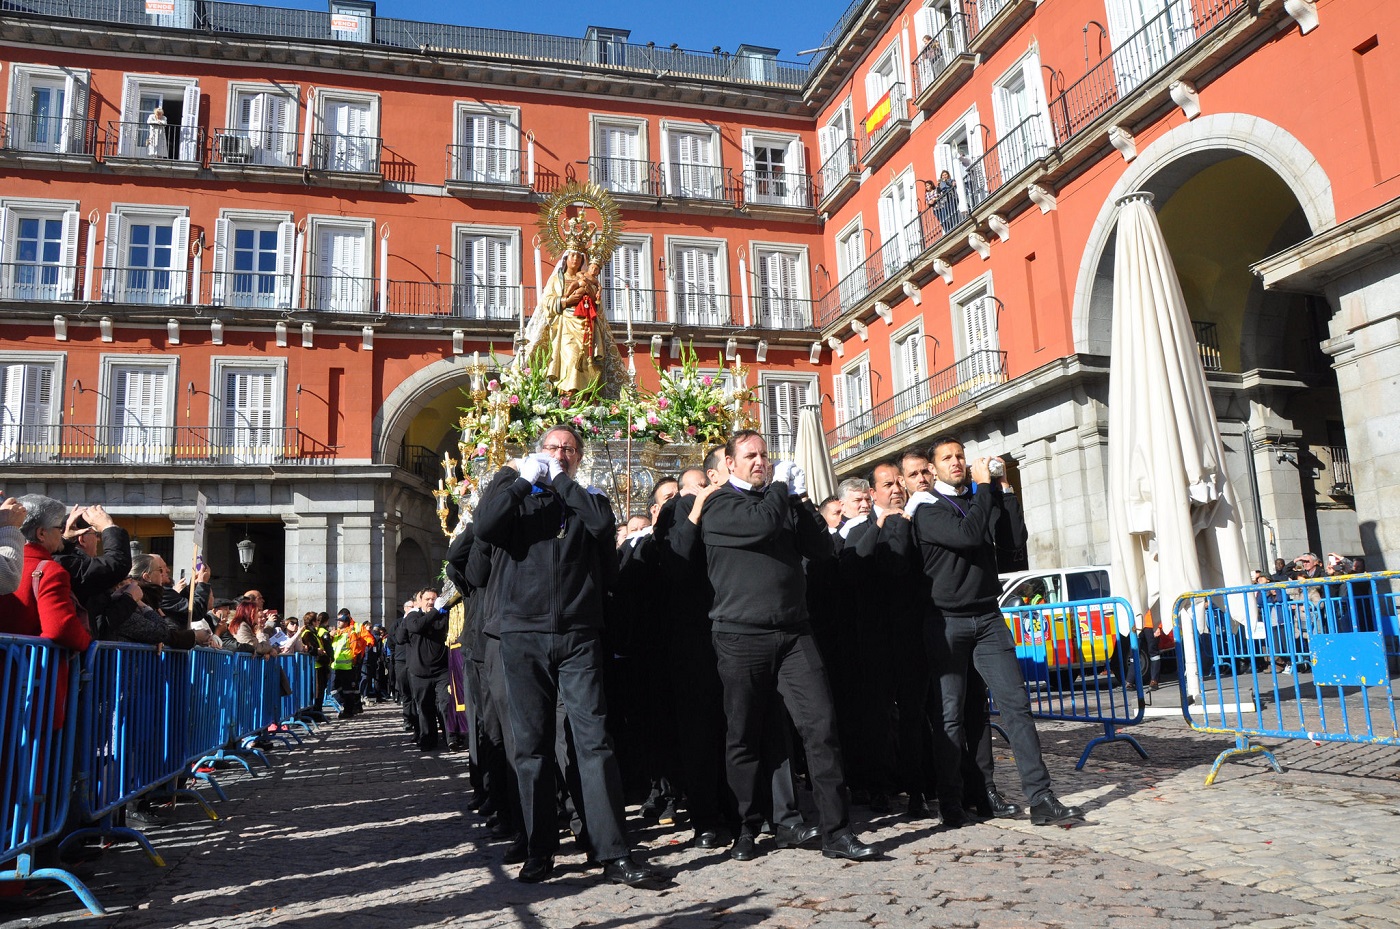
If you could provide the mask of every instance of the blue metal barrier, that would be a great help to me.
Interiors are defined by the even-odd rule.
[[[1134,737],[1118,732],[1119,727],[1135,725],[1144,719],[1145,705],[1140,661],[1132,650],[1122,651],[1119,646],[1132,631],[1133,611],[1120,597],[1052,604],[1032,604],[1002,609],[1010,628],[1034,718],[1102,724],[1104,733],[1088,742],[1075,767],[1082,770],[1093,748],[1105,743],[1126,742],[1145,760],[1148,755]]]
[[[1298,739],[1400,745],[1400,727],[1397,723],[1396,690],[1400,675],[1400,626],[1390,585],[1400,574],[1392,571],[1191,592],[1181,596],[1174,605],[1179,640],[1185,647],[1185,669],[1180,676],[1184,717],[1193,730],[1234,735],[1235,745],[1218,755],[1204,783],[1213,783],[1223,762],[1240,755],[1261,754],[1277,772],[1282,770],[1273,754],[1252,740],[1260,738]]]
[[[77,655],[45,639],[0,635],[0,818],[0,866],[13,861],[13,867],[0,871],[0,881],[58,880],[70,888],[93,915],[105,915],[105,911],[81,880],[61,868],[33,867],[36,848],[57,838],[63,830],[70,804],[76,734],[79,723],[78,703],[80,662]]]

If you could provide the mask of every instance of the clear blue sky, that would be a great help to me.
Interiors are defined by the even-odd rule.
[[[731,52],[741,43],[779,48],[781,60],[808,61],[796,55],[797,51],[815,48],[847,7],[849,0],[766,0],[757,3],[740,0],[700,0],[683,4],[672,0],[564,3],[557,0],[536,0],[463,3],[422,0],[378,0],[378,16],[581,37],[589,25],[631,29],[631,42],[668,46],[673,43],[691,49],[706,51],[717,45]],[[324,11],[329,7],[325,0],[242,0],[258,4]]]

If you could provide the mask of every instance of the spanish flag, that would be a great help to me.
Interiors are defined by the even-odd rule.
[[[890,91],[887,91],[870,111],[864,122],[866,136],[870,137],[887,122],[890,117],[892,109],[890,95]]]

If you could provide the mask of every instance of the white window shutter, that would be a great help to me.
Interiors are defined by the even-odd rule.
[[[212,257],[211,303],[216,306],[223,305],[225,300],[227,270],[232,246],[232,222],[225,218],[216,218],[214,225],[214,241]]]
[[[61,135],[61,150],[70,153],[86,153],[86,143],[88,135],[86,121],[88,115],[89,81],[88,71],[68,73],[65,78],[64,114],[65,118]]]
[[[851,435],[850,413],[847,402],[845,386],[845,373],[833,370],[833,397],[836,418],[840,427],[838,431],[838,439],[845,439]]]
[[[11,363],[0,366],[0,459],[16,458],[20,450],[24,410],[24,402],[27,365]]]
[[[187,161],[198,161],[201,156],[198,131],[200,100],[199,86],[196,84],[184,87],[181,123],[180,159]]]
[[[49,365],[29,365],[27,369],[23,415],[23,422],[32,437],[30,441],[44,441],[41,437],[44,433],[43,428],[51,424],[53,407],[53,367]]]
[[[829,125],[821,128],[819,132],[819,151],[821,160],[823,164],[834,154],[838,144],[836,139],[837,127]]]
[[[240,120],[243,120],[243,111],[246,110],[246,126],[250,147],[255,150],[265,148],[267,144],[267,139],[265,122],[266,116],[266,106],[269,95],[264,93],[255,93],[244,96],[240,102]]]
[[[0,205],[0,263],[7,264],[14,264],[14,257],[10,252],[9,239],[11,232],[11,224],[14,220],[14,213],[9,207]]]
[[[878,204],[879,221],[881,233],[881,243],[886,242],[893,238],[896,233],[897,225],[895,210],[894,193],[893,189],[887,189],[880,197]]]
[[[281,308],[291,307],[293,296],[292,291],[295,262],[296,229],[295,224],[289,221],[284,221],[278,224],[277,243],[277,255],[275,291],[277,306]]]
[[[916,11],[915,20],[916,33],[914,40],[918,51],[922,51],[928,43],[928,39],[937,39],[940,26],[935,10],[927,5]]]
[[[62,223],[62,237],[58,287],[60,299],[72,299],[75,292],[81,219],[81,214],[76,209],[63,212]]]
[[[121,123],[121,130],[119,134],[118,154],[122,156],[131,156],[137,154],[138,140],[144,138],[145,127],[140,125],[142,118],[140,111],[140,86],[134,78],[126,76],[123,88]]]
[[[121,214],[113,212],[106,215],[102,285],[103,298],[108,301],[120,301],[124,299],[126,275],[122,258],[122,247],[125,236],[125,219]]]
[[[190,222],[189,217],[178,217],[172,223],[171,270],[170,304],[182,304],[186,302],[188,291],[188,278]]]
[[[873,69],[865,75],[865,83],[866,109],[867,113],[873,108],[884,92],[884,85],[882,76]]]

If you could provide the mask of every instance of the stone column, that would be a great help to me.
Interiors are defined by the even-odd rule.
[[[335,559],[332,592],[337,598],[337,607],[348,607],[356,620],[381,618],[383,609],[374,596],[376,571],[372,521],[374,517],[367,513],[353,513],[343,516],[339,522],[338,543],[329,554]]]
[[[283,517],[285,532],[285,566],[284,577],[286,608],[289,615],[299,615],[307,611],[325,611],[333,615],[338,606],[330,601],[327,579],[327,518],[320,514],[288,514]]]

